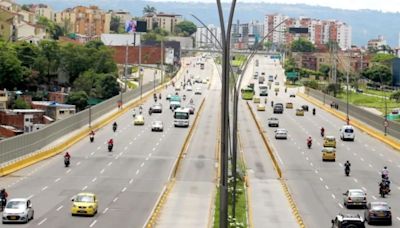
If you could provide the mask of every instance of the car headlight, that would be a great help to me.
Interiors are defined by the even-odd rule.
[[[72,206],[73,208],[77,207],[74,203]]]
[[[93,207],[91,204],[88,208],[92,209]]]

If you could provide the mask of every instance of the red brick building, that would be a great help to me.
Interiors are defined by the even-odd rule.
[[[160,46],[142,46],[141,55],[141,64],[161,64],[161,50]],[[117,64],[125,64],[126,48],[126,46],[110,46],[114,51],[114,60],[115,60]],[[139,62],[139,47],[128,46],[128,63],[131,64],[138,64]]]

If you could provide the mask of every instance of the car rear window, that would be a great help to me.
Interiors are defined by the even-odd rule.
[[[349,128],[348,128],[343,131],[346,133],[353,133],[353,129]]]
[[[355,197],[364,197],[365,196],[363,192],[350,192],[350,196]]]

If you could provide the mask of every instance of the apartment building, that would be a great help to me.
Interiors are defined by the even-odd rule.
[[[204,27],[197,27],[197,30],[195,34],[194,33],[195,39],[195,47],[198,48],[205,48],[203,47],[210,48],[220,48],[218,43],[221,43],[221,31],[220,27],[216,27],[215,25],[209,24],[211,25],[207,25],[208,29]]]
[[[177,24],[183,20],[182,16],[177,14],[169,14],[161,12],[159,13],[151,13],[147,14],[144,16],[147,23],[147,30],[149,31],[154,29],[154,28],[158,27],[169,32],[169,33],[173,33],[175,32],[176,24]]]
[[[321,47],[330,41],[337,42],[340,48],[344,50],[351,48],[352,36],[352,31],[351,26],[343,22],[336,20],[322,20],[304,17],[296,18],[290,18],[287,16],[279,14],[273,14],[271,15],[266,15],[264,22],[264,35],[268,35],[267,41],[268,40],[277,45],[290,45],[295,40],[301,37],[309,40],[317,47]],[[287,32],[290,27],[308,28],[308,34],[295,34]]]
[[[125,25],[125,22],[131,20],[132,20],[133,16],[130,13],[130,12],[123,10],[111,10],[107,12],[110,13],[112,17],[118,17],[120,19],[120,23],[121,25]]]
[[[55,13],[54,18],[55,22],[63,25],[67,24],[68,32],[80,34],[92,37],[101,35],[103,33],[109,33],[110,31],[111,13],[106,13],[101,10],[96,6],[91,6],[87,7],[83,6],[76,6],[78,7],[70,8],[66,9],[61,12]]]

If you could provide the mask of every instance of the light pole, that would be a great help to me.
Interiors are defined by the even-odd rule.
[[[346,92],[346,122],[348,126],[350,122],[349,115],[349,74],[351,62],[351,50],[349,50],[348,59],[349,59],[349,63],[348,68],[346,74],[346,83],[347,81]]]
[[[153,79],[153,91],[155,94],[156,80],[157,70],[154,70]]]

